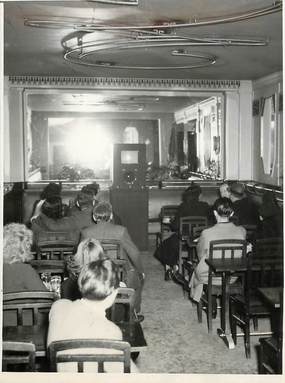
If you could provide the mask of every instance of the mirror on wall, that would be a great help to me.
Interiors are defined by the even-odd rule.
[[[25,97],[25,125],[26,181],[32,182],[50,180],[74,181],[89,180],[111,180],[113,143],[142,143],[146,145],[146,158],[148,170],[148,179],[155,180],[177,178],[189,178],[199,174],[215,179],[223,176],[222,172],[223,164],[221,146],[223,142],[223,96],[199,93],[152,92],[126,91],[100,91],[27,89],[24,93]]]
[[[276,159],[276,139],[277,141],[276,132],[276,122],[275,99],[275,94],[270,97],[262,99],[261,110],[261,119],[260,126],[261,130],[260,135],[260,150],[262,162],[263,164],[264,174],[271,176],[273,175],[275,161]]]

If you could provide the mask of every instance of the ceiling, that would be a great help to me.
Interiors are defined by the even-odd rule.
[[[197,26],[200,21],[240,14],[272,5],[272,0],[138,0],[139,6],[130,6],[87,1],[17,2],[6,2],[4,6],[4,59],[6,75],[85,76],[196,79],[256,79],[277,71],[282,70],[282,11],[267,15],[236,22],[219,23],[212,25]],[[186,46],[185,41],[190,42],[189,38],[196,39],[206,38],[215,41],[222,39],[262,40],[266,42],[266,46],[234,46],[227,44],[211,46]],[[90,66],[82,65],[64,60],[64,42],[69,46],[92,41],[94,45],[86,50],[85,61]],[[79,25],[97,26],[93,34],[74,29]],[[45,27],[41,24],[41,28],[24,25],[24,20],[46,22]],[[204,67],[199,68],[177,69],[172,67],[196,65],[202,60]],[[130,31],[124,27],[144,27],[144,29]],[[161,34],[164,41],[161,47],[152,41],[161,41]],[[193,26],[185,27],[179,25],[190,22]],[[131,65],[136,69],[117,68]],[[188,54],[193,54],[204,57],[189,57]],[[159,27],[146,29],[148,25]],[[72,53],[70,57],[74,61]],[[143,69],[137,67],[152,68]]]

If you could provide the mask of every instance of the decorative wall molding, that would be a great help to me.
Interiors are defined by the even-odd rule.
[[[110,89],[151,90],[189,90],[193,89],[220,90],[238,89],[240,86],[240,80],[218,80],[196,79],[162,79],[140,78],[91,77],[82,77],[38,76],[9,76],[9,83],[10,87],[49,88],[80,88],[78,87],[97,89]]]

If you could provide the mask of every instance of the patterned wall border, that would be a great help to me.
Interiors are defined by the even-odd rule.
[[[240,86],[240,80],[216,80],[194,79],[161,79],[139,78],[88,77],[82,77],[38,76],[9,76],[9,85],[17,87],[43,87],[47,88],[52,87],[61,88],[74,88],[78,87],[104,89],[108,89],[113,88],[117,89],[146,90],[175,90],[204,89],[217,90],[238,89]]]

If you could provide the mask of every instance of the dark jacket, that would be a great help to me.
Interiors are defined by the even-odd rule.
[[[234,202],[233,201],[234,216],[233,220],[236,224],[241,225],[259,225],[260,222],[258,209],[256,205],[250,198],[246,197],[241,199]]]

